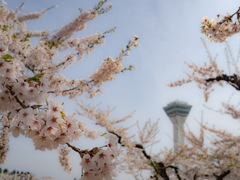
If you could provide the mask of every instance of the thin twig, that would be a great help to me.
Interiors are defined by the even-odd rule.
[[[19,99],[17,96],[17,94],[16,96],[14,91],[13,91],[11,86],[7,85],[6,86],[6,87],[9,91],[12,96],[14,97],[18,104],[20,104],[21,107],[25,109],[29,107],[30,106],[27,106],[21,101]]]

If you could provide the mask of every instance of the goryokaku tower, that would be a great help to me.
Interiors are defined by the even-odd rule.
[[[174,144],[174,151],[175,153],[178,152],[178,144],[183,145],[184,143],[184,139],[183,135],[184,129],[184,124],[187,117],[190,111],[192,106],[184,102],[176,100],[176,101],[169,103],[167,106],[163,108],[166,113],[170,119],[173,124],[173,128]]]

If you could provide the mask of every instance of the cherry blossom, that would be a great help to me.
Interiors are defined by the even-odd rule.
[[[202,33],[203,33],[207,36],[210,41],[219,42],[223,42],[227,40],[227,38],[239,32],[240,30],[239,19],[240,9],[238,9],[234,14],[225,16],[221,19],[219,18],[222,16],[218,15],[216,19],[209,20],[209,18],[207,16],[202,18],[202,28],[201,26]],[[236,20],[232,20],[235,15],[237,16]]]
[[[86,11],[82,11],[78,16],[69,23],[57,30],[57,32],[39,30],[35,31],[28,30],[27,21],[32,20],[36,20],[40,18],[53,7],[40,11],[23,14],[21,8],[23,4],[15,10],[9,9],[6,3],[2,2],[0,6],[0,98],[0,112],[1,116],[0,127],[0,163],[5,163],[7,155],[9,136],[11,135],[16,138],[20,136],[24,136],[31,139],[34,145],[36,150],[54,150],[60,148],[60,163],[68,173],[72,170],[67,156],[71,150],[75,151],[80,154],[82,164],[84,173],[81,178],[91,177],[98,179],[110,179],[115,175],[116,163],[116,159],[119,153],[116,141],[112,136],[109,143],[99,148],[95,147],[98,151],[89,154],[88,151],[82,151],[69,143],[81,139],[82,136],[93,139],[100,137],[100,133],[86,125],[84,120],[79,119],[79,114],[68,114],[64,102],[60,102],[58,96],[65,96],[73,100],[82,94],[92,98],[101,92],[101,87],[105,82],[114,80],[116,74],[128,70],[132,68],[124,68],[123,61],[128,54],[132,47],[137,47],[138,36],[133,41],[129,41],[125,49],[122,49],[119,55],[114,58],[110,57],[106,58],[97,70],[87,78],[83,79],[70,79],[65,76],[63,70],[72,67],[76,61],[82,60],[85,54],[89,54],[94,49],[96,45],[103,45],[106,34],[113,32],[113,28],[105,32],[92,34],[86,37],[78,37],[72,36],[77,32],[86,28],[87,22],[108,11],[112,5],[105,6],[106,0],[100,0],[98,4],[92,9]],[[86,163],[88,157],[92,164],[87,167]],[[33,38],[37,39],[36,43],[32,43]]]

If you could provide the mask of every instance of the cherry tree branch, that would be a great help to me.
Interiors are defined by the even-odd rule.
[[[228,170],[224,172],[220,175],[216,175],[215,173],[213,174],[216,178],[216,180],[223,180],[229,173],[230,175],[230,172],[232,171]]]
[[[218,23],[221,24],[222,24],[226,22],[232,21],[233,16],[236,15],[237,15],[237,19],[240,24],[240,18],[239,20],[240,14],[240,6],[237,11],[231,15],[227,16],[225,16],[223,20]]]
[[[210,78],[206,79],[206,85],[210,82],[220,81],[224,81],[231,85],[233,87],[237,90],[239,91],[240,89],[240,78],[239,76],[235,74],[231,75],[222,74],[222,75],[212,78]]]
[[[66,143],[68,147],[69,147],[74,151],[78,153],[79,153],[80,157],[83,157],[84,153],[85,151],[86,153],[86,150],[82,150],[74,146],[69,143]]]
[[[181,180],[181,178],[178,171],[179,169],[179,168],[171,165],[166,167],[166,168],[170,168],[174,169],[175,173],[177,176],[178,180]]]
[[[178,172],[178,167],[172,166],[173,165],[167,166],[165,166],[164,163],[160,162],[157,162],[153,161],[151,156],[146,152],[144,147],[140,144],[135,144],[134,148],[141,149],[142,151],[142,155],[143,153],[144,157],[149,160],[157,175],[159,175],[165,180],[170,180],[169,176],[168,175],[166,170],[168,169],[166,168],[170,168],[174,169],[176,175],[178,179],[178,180],[182,180]],[[118,143],[122,146],[124,147],[126,145],[122,144],[122,137],[116,133],[111,131],[108,131],[108,132],[117,136],[118,138]],[[158,178],[155,174],[155,176],[152,176],[158,180]]]
[[[7,85],[6,86],[6,87],[9,91],[12,96],[14,97],[18,104],[20,104],[21,107],[25,109],[29,107],[30,106],[27,106],[21,101],[19,99],[17,96],[17,94],[16,96],[14,91],[13,91],[11,86]]]

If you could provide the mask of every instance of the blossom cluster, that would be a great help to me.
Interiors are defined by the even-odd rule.
[[[70,153],[70,149],[68,148],[64,148],[66,147],[62,148],[61,148],[59,152],[60,156],[59,157],[60,164],[65,168],[63,169],[67,172],[70,172],[72,169],[68,155]]]
[[[63,27],[57,34],[52,37],[51,41],[55,43],[59,43],[58,42],[63,40],[63,39],[67,38],[67,39],[71,37],[74,32],[79,31],[85,28],[86,24],[86,22],[95,18],[98,14],[96,12],[92,11],[87,11],[80,14],[80,15],[71,22]]]
[[[103,149],[95,148],[93,149],[92,153],[88,153],[84,154],[81,163],[82,168],[84,173],[83,174],[81,178],[83,180],[112,179],[112,177],[116,176],[115,167],[116,169],[117,161],[117,156],[119,155],[119,151],[117,147],[117,137],[113,135],[110,135],[109,139],[109,143],[107,145],[107,149]]]
[[[188,145],[181,146],[180,151],[175,154],[169,151],[164,153],[164,161],[167,165],[175,163],[181,167],[181,171],[179,171],[179,176],[182,178],[188,178],[192,179],[196,178],[201,179],[216,179],[219,177],[226,177],[226,179],[232,179],[237,180],[239,176],[239,170],[240,155],[238,149],[240,146],[239,137],[225,131],[214,129],[216,128],[210,128],[201,123],[200,134],[201,135],[197,136],[192,132],[186,133],[184,136],[188,142]],[[211,134],[215,138],[211,138],[211,142],[212,146],[209,146],[206,142],[210,140],[205,134],[206,132]],[[169,176],[172,176],[171,179],[178,179],[176,176],[174,171],[168,171]]]
[[[171,152],[173,150],[165,151],[162,157],[164,158],[157,160],[164,162],[165,167],[169,167],[166,172],[168,177],[171,179],[234,179],[239,179],[239,166],[240,158],[239,149],[240,145],[239,137],[231,133],[213,128],[210,128],[203,124],[200,124],[200,133],[199,137],[195,135],[195,132],[190,131],[183,134],[188,143],[184,145],[178,144],[180,150],[176,153]],[[202,66],[187,63],[189,67],[194,71],[189,74],[187,73],[188,78],[171,83],[170,86],[177,86],[194,81],[196,82],[199,88],[204,90],[205,101],[207,100],[211,91],[213,91],[213,85],[216,84],[223,85],[224,81],[239,91],[239,74],[237,60],[234,59],[228,44],[227,43],[226,52],[229,73],[219,69],[217,61],[211,57],[211,55],[205,45],[210,61],[209,65],[206,63]],[[220,20],[220,16],[216,19],[209,20],[207,16],[202,19],[202,31],[210,41],[219,42],[224,42],[226,39],[234,34],[239,33],[240,29],[240,8],[234,14],[226,16]],[[225,113],[231,115],[234,119],[239,119],[240,115],[238,108],[224,102]],[[235,71],[232,75],[231,66],[232,65]],[[177,172],[176,168],[172,168],[173,164],[177,165]],[[211,133],[211,140],[209,137]],[[235,14],[236,16],[234,21]]]
[[[81,59],[83,53],[88,53],[88,48],[92,48],[96,44],[102,44],[101,40],[104,36],[101,33],[82,38],[69,39],[74,32],[81,30],[86,26],[86,22],[96,17],[97,11],[87,11],[82,13],[74,20],[62,28],[53,36],[44,31],[33,32],[26,29],[25,20],[40,18],[45,11],[37,13],[37,12],[21,15],[7,8],[4,3],[0,7],[1,20],[0,25],[0,97],[1,101],[0,106],[0,113],[8,116],[10,132],[16,137],[20,134],[26,135],[28,137],[32,138],[37,149],[55,149],[60,145],[79,138],[80,133],[84,134],[88,137],[97,137],[96,133],[86,128],[83,122],[78,122],[76,117],[66,115],[64,108],[60,103],[50,101],[49,98],[54,96],[62,95],[74,98],[86,92],[92,97],[97,93],[99,86],[104,81],[112,80],[115,73],[120,72],[122,57],[115,61],[111,59],[106,62],[105,60],[98,71],[92,75],[90,79],[67,79],[60,71],[70,65],[76,60]],[[81,57],[76,58],[72,52],[64,56],[60,62],[56,60],[58,52],[66,49],[71,49],[77,53]],[[29,38],[39,36],[39,41],[34,47]],[[97,91],[93,88],[97,85]]]
[[[129,128],[124,128],[118,125],[132,117],[131,115],[118,119],[110,120],[110,111],[102,111],[94,107],[87,107],[82,103],[78,101],[78,105],[81,107],[82,111],[78,114],[86,116],[93,120],[99,125],[106,128],[109,132],[116,136],[110,136],[110,146],[114,142],[118,141],[118,143],[127,148],[123,150],[119,153],[118,150],[113,152],[115,154],[119,154],[118,162],[120,168],[127,173],[131,174],[135,177],[140,178],[142,170],[148,170],[152,169],[151,161],[149,160],[150,156],[148,156],[143,146],[151,146],[153,142],[152,141],[157,133],[156,129],[158,127],[156,123],[152,124],[148,121],[145,125],[143,129],[139,129],[138,133],[140,138],[140,143],[137,143],[135,139],[134,140],[135,135],[130,135],[128,132]],[[94,178],[91,173],[90,178]],[[117,141],[116,137],[120,138]]]
[[[115,169],[116,164],[113,163],[112,158],[112,154],[109,154],[109,151],[105,150],[101,150],[91,158],[89,154],[84,155],[82,160],[81,165],[83,169],[84,173],[81,179],[84,180],[110,179],[115,175],[113,170]]]
[[[218,42],[222,42],[226,41],[227,38],[239,32],[240,30],[240,26],[239,22],[235,22],[232,20],[232,16],[225,16],[221,21],[220,16],[219,14],[217,19],[208,20],[210,19],[207,16],[202,18],[202,25],[201,29],[202,33],[204,33],[210,41]]]
[[[168,85],[171,87],[180,86],[187,83],[193,82],[193,81],[197,83],[199,89],[203,90],[205,101],[208,101],[210,94],[213,90],[213,88],[214,82],[207,82],[207,79],[216,78],[214,77],[221,76],[223,72],[223,70],[220,70],[216,61],[217,60],[210,59],[210,61],[208,64],[206,63],[202,66],[200,67],[195,64],[192,64],[186,63],[191,70],[192,68],[192,73],[187,73],[187,78],[173,82]],[[221,86],[222,86],[222,83],[220,82],[217,83]]]
[[[96,108],[96,106],[94,107],[86,107],[83,103],[79,102],[78,103],[79,106],[82,110],[82,112],[78,111],[78,114],[84,116],[86,116],[95,121],[96,124],[107,129],[108,132],[113,132],[119,135],[121,137],[123,145],[129,147],[133,146],[133,144],[131,140],[131,136],[127,133],[128,128],[121,128],[116,125],[127,120],[133,116],[130,115],[126,116],[119,119],[114,120],[110,120],[110,111],[102,111]]]
[[[222,105],[224,109],[226,114],[228,114],[233,118],[235,119],[239,119],[240,117],[240,113],[239,109],[238,109],[232,105],[227,103],[223,103]]]
[[[25,14],[21,14],[21,6],[15,11],[9,9],[4,2],[0,6],[0,102],[0,113],[1,117],[0,134],[0,163],[5,162],[8,149],[8,139],[9,135],[16,137],[22,135],[32,139],[36,150],[52,150],[67,145],[73,150],[78,152],[80,151],[69,143],[79,139],[81,135],[94,139],[100,135],[94,130],[88,129],[83,121],[79,121],[75,115],[68,115],[64,108],[64,104],[57,101],[55,97],[62,96],[66,96],[70,98],[74,98],[85,93],[93,97],[99,92],[100,87],[104,82],[113,80],[116,74],[125,70],[131,70],[131,68],[123,68],[122,62],[124,58],[132,48],[138,45],[136,36],[134,41],[130,41],[124,50],[115,58],[106,58],[97,71],[85,79],[69,79],[64,76],[63,70],[72,66],[75,61],[82,60],[84,54],[88,54],[97,45],[102,45],[105,34],[111,32],[112,30],[102,33],[97,33],[86,37],[76,38],[71,37],[74,33],[85,28],[87,22],[108,10],[110,6],[105,9],[102,7],[106,0],[100,0],[98,4],[93,10],[82,12],[71,22],[59,29],[56,33],[45,31],[32,31],[28,30],[25,21],[41,18],[47,10],[51,9],[52,7],[40,12],[36,12]],[[82,179],[92,176],[97,179],[110,179],[115,175],[116,161],[119,152],[117,148],[117,140],[111,137],[109,143],[105,146],[92,154],[86,153],[82,157],[83,174]],[[60,163],[67,172],[71,171],[71,167],[67,156],[70,150],[69,148],[64,148],[60,150]],[[104,122],[97,124],[105,127],[110,126],[112,130],[114,125],[110,123]],[[88,157],[90,164],[86,164]],[[36,38],[33,43],[32,38]]]
[[[10,131],[14,137],[18,137],[20,133],[21,134],[26,136],[32,139],[34,143],[36,149],[44,150],[47,149],[56,149],[60,144],[64,144],[71,141],[79,139],[80,134],[84,134],[83,129],[80,129],[80,123],[76,117],[66,115],[64,111],[63,105],[59,104],[56,102],[50,101],[47,106],[42,107],[47,110],[40,111],[31,107],[24,109],[22,109],[12,117]]]
[[[105,61],[102,65],[97,72],[92,75],[91,78],[95,84],[103,84],[104,81],[109,81],[113,80],[115,74],[121,71],[122,70],[122,66],[121,61],[122,60],[118,59],[116,61],[111,58],[109,58],[105,60]]]

